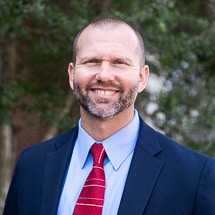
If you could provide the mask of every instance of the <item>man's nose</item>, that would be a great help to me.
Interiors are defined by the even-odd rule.
[[[100,67],[99,67],[96,75],[96,79],[100,81],[105,82],[113,81],[115,79],[112,66],[111,65],[108,61],[103,61],[100,65]]]

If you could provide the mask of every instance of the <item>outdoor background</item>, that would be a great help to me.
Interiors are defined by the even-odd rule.
[[[0,0],[0,215],[3,206],[5,197],[14,167],[18,157],[23,148],[40,142],[72,127],[79,117],[79,108],[68,85],[67,68],[68,64],[71,60],[72,50],[72,43],[74,36],[80,28],[94,18],[105,15],[112,15],[120,17],[134,24],[141,32],[144,38],[147,52],[146,57],[151,70],[150,80],[147,89],[138,98],[136,106],[142,116],[150,125],[177,140],[182,144],[209,155],[215,156],[215,0],[197,0],[193,1],[181,0],[73,0]]]

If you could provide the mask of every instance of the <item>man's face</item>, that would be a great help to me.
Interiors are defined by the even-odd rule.
[[[134,107],[134,104],[137,94],[144,89],[147,81],[148,73],[148,66],[140,67],[140,49],[138,49],[138,41],[136,36],[132,30],[126,25],[120,25],[112,29],[110,28],[96,28],[91,26],[83,31],[78,41],[78,46],[76,60],[76,65],[70,64],[69,68],[70,84],[74,92],[74,94],[83,109],[95,117],[103,119],[112,117],[117,114],[123,111]]]

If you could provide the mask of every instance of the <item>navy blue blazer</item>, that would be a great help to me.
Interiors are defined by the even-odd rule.
[[[147,125],[141,119],[139,137],[134,152],[133,157],[124,190],[117,215],[215,215],[215,160],[207,156],[194,151],[183,146],[177,143],[173,140],[156,131]],[[77,135],[78,128],[76,127],[71,130],[41,144],[38,144],[25,150],[20,157],[15,170],[5,204],[3,215],[56,215],[63,184]]]

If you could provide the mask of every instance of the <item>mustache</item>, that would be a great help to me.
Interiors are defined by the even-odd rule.
[[[111,83],[95,82],[97,83],[91,83],[86,86],[86,89],[89,90],[93,88],[101,88],[106,89],[104,88],[110,89],[114,89],[119,91],[123,91],[123,89],[119,84]]]

